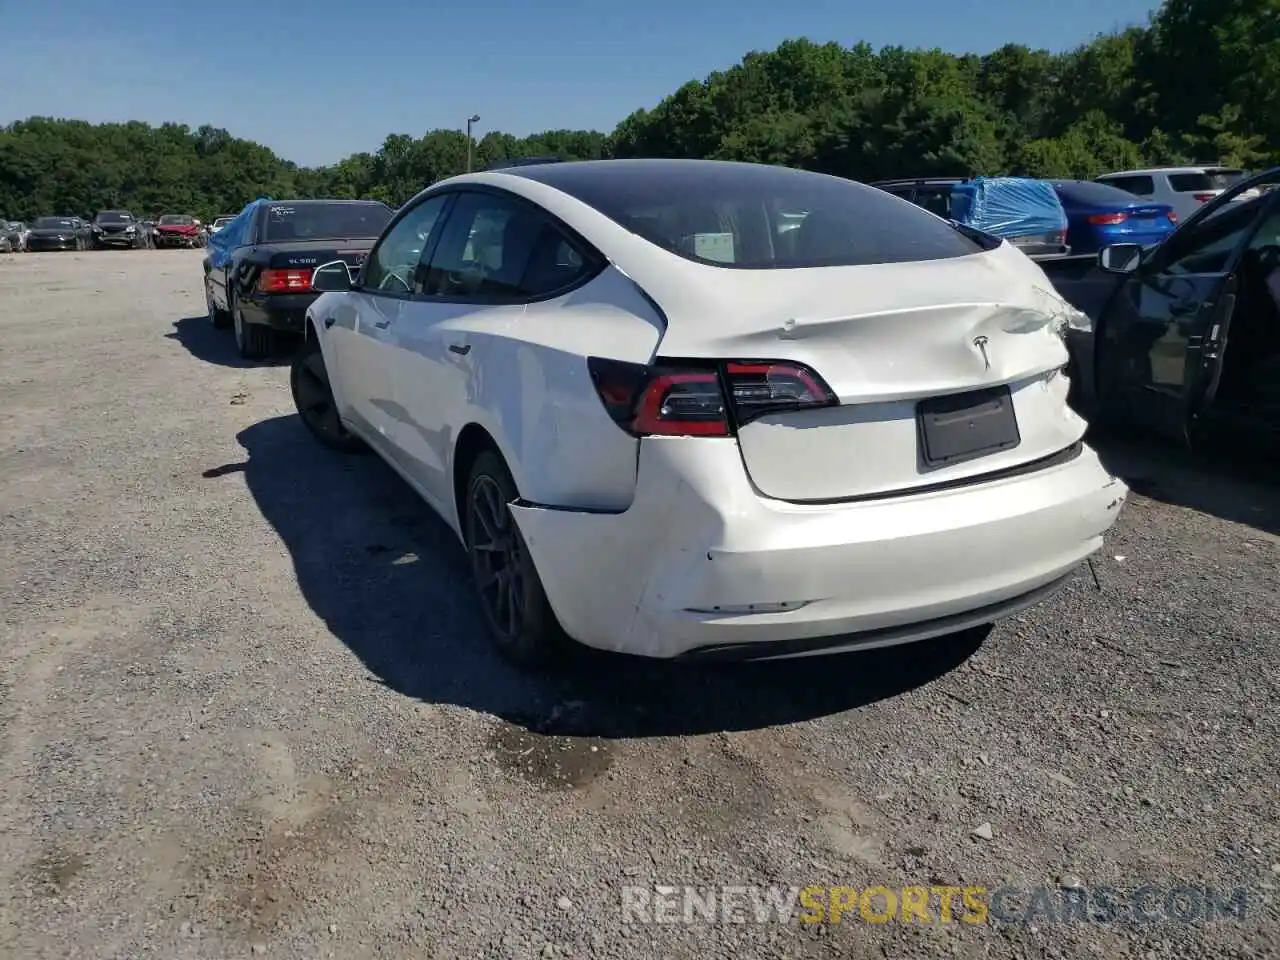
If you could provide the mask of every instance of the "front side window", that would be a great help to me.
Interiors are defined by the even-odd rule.
[[[361,288],[368,291],[407,297],[417,289],[416,276],[425,250],[434,228],[449,199],[447,195],[436,195],[421,202],[402,217],[372,250],[365,264],[360,283]]]
[[[593,269],[594,260],[583,253],[549,216],[534,207],[510,197],[491,193],[461,192],[450,214],[427,271],[424,292],[434,296],[521,301],[543,297],[571,286]]]
[[[1232,256],[1240,247],[1244,238],[1256,221],[1268,197],[1263,195],[1252,200],[1228,205],[1218,212],[1167,241],[1164,272],[1175,274],[1221,273],[1228,269]]]

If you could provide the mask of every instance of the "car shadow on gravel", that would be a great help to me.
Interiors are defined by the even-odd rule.
[[[197,359],[210,364],[236,368],[247,368],[285,364],[291,360],[293,342],[281,342],[273,357],[263,360],[246,360],[238,355],[232,330],[215,330],[208,317],[203,315],[196,317],[187,317],[175,321],[173,331],[164,335],[170,339],[177,340]]]
[[[1134,493],[1167,504],[1189,508],[1224,520],[1248,526],[1274,536],[1280,536],[1280,486],[1276,482],[1276,461],[1253,456],[1248,451],[1220,449],[1192,452],[1157,438],[1137,435],[1095,432],[1088,439],[1108,470],[1125,481]]]
[[[673,735],[754,729],[837,713],[910,691],[956,668],[979,648],[989,631],[984,629],[900,648],[768,663],[719,665],[670,664],[584,650],[553,670],[531,674],[508,665],[490,647],[472,599],[464,556],[453,534],[397,475],[374,456],[343,456],[319,447],[294,415],[262,421],[237,434],[247,459],[204,471],[212,483],[241,472],[257,505],[290,551],[301,591],[313,610],[381,683],[402,694],[432,703],[453,704],[489,713],[534,733],[611,738]]]

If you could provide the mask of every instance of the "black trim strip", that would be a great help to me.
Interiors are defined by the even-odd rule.
[[[775,501],[805,505],[835,505],[876,501],[925,494],[1003,480],[1036,472],[1069,462],[1079,457],[1084,447],[1083,439],[1062,450],[1041,458],[999,470],[928,484],[848,497],[807,500],[793,500],[774,497],[764,497]]]
[[[977,618],[984,622],[991,622],[1009,616],[1041,601],[1061,588],[1077,571],[1073,571],[1048,583],[1011,599],[940,618],[891,627],[835,636],[773,641],[715,644],[695,648],[674,657],[678,661],[738,661],[779,657],[833,650],[846,647],[853,651],[862,646],[889,641],[912,642],[912,636],[926,630],[940,630],[946,633],[953,624],[955,630],[963,629],[963,624],[970,624]]]

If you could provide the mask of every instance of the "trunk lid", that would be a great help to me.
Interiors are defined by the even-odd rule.
[[[804,364],[817,373],[839,399],[839,406],[767,415],[740,426],[738,437],[745,466],[758,490],[767,497],[795,501],[830,501],[891,494],[1011,468],[1050,456],[1072,446],[1084,433],[1084,423],[1066,408],[1067,380],[1061,373],[1069,358],[1058,328],[1070,312],[1039,267],[1008,243],[994,250],[962,258],[915,263],[788,270],[733,270],[689,264],[702,275],[698,293],[670,304],[658,296],[670,323],[659,350],[664,357],[783,360]]]
[[[263,244],[271,251],[269,267],[273,269],[312,269],[339,259],[347,264],[350,272],[358,270],[374,243],[375,239],[327,239],[308,241],[291,241]]]
[[[1156,204],[1131,207],[1124,211],[1130,219],[1149,222],[1166,218],[1170,208],[1166,205]]]

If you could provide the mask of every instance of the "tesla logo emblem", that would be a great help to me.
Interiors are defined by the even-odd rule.
[[[988,339],[986,336],[979,336],[973,340],[974,346],[981,352],[985,365],[985,369],[990,369],[991,365],[987,351]]]

